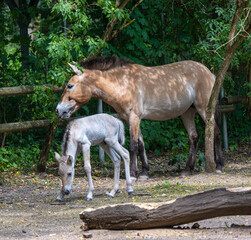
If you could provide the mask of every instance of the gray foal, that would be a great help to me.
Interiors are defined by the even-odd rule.
[[[114,184],[113,188],[108,195],[109,197],[113,197],[119,188],[120,168],[120,164],[121,156],[124,161],[127,189],[129,195],[133,194],[132,182],[130,176],[130,169],[129,164],[130,160],[129,153],[123,146],[125,140],[124,133],[124,125],[119,119],[107,114],[98,114],[73,120],[67,125],[62,144],[62,157],[55,151],[55,157],[59,164],[59,172],[62,182],[62,189],[56,199],[57,201],[61,201],[65,195],[70,194],[74,176],[74,166],[78,155],[82,150],[84,158],[84,168],[87,174],[89,187],[88,191],[87,200],[92,200],[94,188],[91,175],[90,152],[90,147],[93,146],[98,145],[104,149],[113,162],[114,166]]]

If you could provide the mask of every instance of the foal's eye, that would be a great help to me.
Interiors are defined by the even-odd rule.
[[[75,85],[71,84],[68,84],[67,87],[67,89],[73,89],[71,88]]]
[[[69,176],[70,176],[73,174],[71,173],[66,174]]]

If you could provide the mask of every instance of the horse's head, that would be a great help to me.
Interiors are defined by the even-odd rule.
[[[70,64],[69,64],[71,68],[72,68],[76,75],[73,76],[69,81],[66,86],[59,102],[56,108],[56,112],[57,116],[63,119],[67,119],[68,118],[75,112],[84,104],[89,101],[92,95],[92,91],[90,86],[88,85],[87,80],[86,74],[81,72],[77,67]]]
[[[63,154],[62,158],[56,151],[55,153],[55,157],[59,164],[59,174],[61,178],[62,182],[62,189],[63,193],[67,195],[70,194],[73,181],[74,177],[74,160],[72,156],[64,156]]]

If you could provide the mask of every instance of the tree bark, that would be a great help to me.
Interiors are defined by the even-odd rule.
[[[243,9],[248,8],[249,0],[237,0],[237,7],[232,22],[227,44],[226,45],[226,50],[225,57],[222,63],[218,72],[208,105],[207,107],[206,116],[205,140],[205,170],[208,172],[214,172],[216,168],[214,160],[214,122],[215,122],[214,118],[217,102],[221,87],[230,64],[236,49],[240,44],[248,35],[251,31],[250,22],[248,23],[245,30],[242,35],[235,36],[240,17],[243,11]]]
[[[228,189],[224,188],[219,188],[179,198],[173,201],[158,203],[132,203],[120,204],[104,207],[100,207],[96,209],[87,209],[80,213],[80,218],[83,220],[85,229],[112,229],[116,230],[123,229],[140,229],[162,227],[169,227],[183,224],[206,219],[223,216],[240,215],[251,215],[251,188]]]

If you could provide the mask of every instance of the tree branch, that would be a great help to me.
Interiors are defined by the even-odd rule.
[[[135,20],[130,21],[127,25],[125,20],[123,24],[118,30],[117,30],[112,34],[114,28],[118,20],[117,16],[116,18],[113,19],[107,24],[106,29],[102,37],[102,40],[104,40],[107,42],[108,42],[113,38],[121,31],[130,24]],[[88,59],[95,57],[100,54],[101,50],[102,52],[103,47],[96,52],[97,53],[93,53],[91,52],[87,58]],[[127,5],[130,0],[124,0],[119,6],[118,8],[123,9]],[[145,0],[139,0],[133,7],[130,12],[130,15],[138,5],[144,1]],[[119,4],[119,1],[116,1],[116,5]]]

